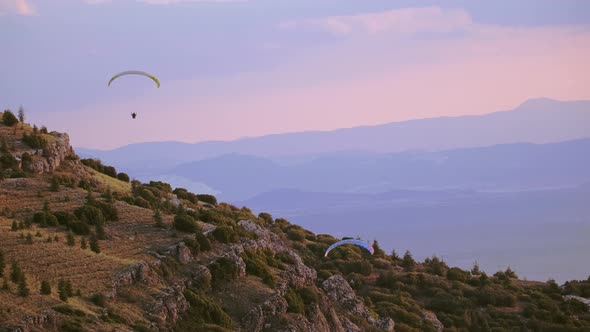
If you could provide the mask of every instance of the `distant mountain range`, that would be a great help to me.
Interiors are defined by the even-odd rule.
[[[570,101],[564,102],[548,99],[532,99],[512,110],[474,116],[443,117],[397,122],[373,126],[365,126],[327,131],[316,131],[280,134],[229,141],[212,141],[196,143],[166,142],[149,142],[129,145],[109,151],[94,150],[77,147],[76,151],[83,156],[94,156],[108,163],[133,172],[144,173],[146,169],[160,170],[189,161],[208,159],[232,153],[278,158],[286,156],[315,156],[344,151],[365,151],[373,153],[392,153],[413,150],[422,150],[431,151],[485,146],[512,143],[549,143],[590,137],[590,101]]]

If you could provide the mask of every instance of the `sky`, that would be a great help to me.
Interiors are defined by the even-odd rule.
[[[230,140],[243,137],[308,130],[324,130],[431,117],[476,114],[512,109],[528,99],[542,97],[564,100],[590,99],[590,1],[580,0],[415,1],[301,0],[0,0],[0,107],[16,110],[22,104],[30,122],[69,133],[74,147],[107,149],[144,141],[184,141]],[[108,79],[117,72],[132,69],[154,73],[162,82],[159,89],[147,78],[136,76],[123,77],[107,87]],[[131,121],[130,112],[138,112],[138,118]]]

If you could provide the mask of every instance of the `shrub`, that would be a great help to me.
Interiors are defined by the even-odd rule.
[[[49,282],[45,280],[44,279],[41,283],[40,294],[45,295],[50,295],[51,293],[51,287]]]
[[[232,328],[232,321],[225,311],[211,299],[205,296],[204,294],[188,289],[183,293],[190,305],[190,308],[184,319],[179,321],[175,329],[181,331],[187,331],[208,330],[210,329],[205,329],[201,326],[195,326],[196,324],[211,323],[227,328]]]
[[[246,265],[246,271],[248,274],[257,276],[262,278],[263,282],[271,287],[275,287],[275,279],[269,268],[267,264],[266,258],[264,255],[251,250],[246,250],[242,256]]]
[[[287,312],[288,311],[289,312],[303,314],[305,310],[305,305],[302,298],[301,297],[295,290],[291,289],[285,294],[285,298],[288,304]]]
[[[125,182],[129,182],[130,181],[130,177],[125,173],[118,173],[116,177],[120,180]]]
[[[95,293],[91,298],[92,303],[93,303],[98,306],[103,307],[105,307],[106,301],[106,297],[101,293]]]
[[[18,123],[18,119],[17,118],[12,111],[8,110],[5,110],[2,118],[4,125],[8,126],[12,126]]]
[[[215,196],[208,194],[198,194],[197,196],[198,200],[212,205],[218,205],[217,200]]]
[[[209,267],[212,277],[212,287],[218,287],[224,282],[237,278],[239,274],[239,269],[237,265],[230,259],[226,257],[221,257],[209,265]]]
[[[78,219],[91,225],[104,224],[105,220],[105,217],[101,209],[91,205],[84,205],[75,210],[74,213]]]
[[[196,241],[199,243],[200,250],[203,251],[207,251],[211,250],[211,245],[209,239],[200,232],[197,232],[195,236]]]
[[[173,225],[175,229],[185,232],[192,233],[200,232],[200,228],[196,222],[195,222],[194,218],[186,214],[182,214],[180,215],[176,215],[174,219]]]
[[[239,241],[239,237],[232,226],[224,225],[220,225],[211,233],[214,238],[218,241],[224,243],[235,243]]]

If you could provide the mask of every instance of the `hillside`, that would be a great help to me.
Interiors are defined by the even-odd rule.
[[[489,276],[475,268],[471,271],[450,267],[436,256],[417,263],[408,251],[402,258],[395,253],[387,254],[374,242],[375,254],[370,255],[356,247],[339,247],[325,259],[323,252],[338,239],[326,234],[315,234],[285,220],[266,213],[255,215],[246,207],[239,208],[226,203],[219,203],[212,195],[199,195],[156,181],[142,183],[98,161],[79,158],[70,147],[67,135],[5,121],[0,127],[0,212],[0,331],[367,331],[419,331],[500,330],[504,329],[584,331],[590,329],[590,313],[585,298],[590,298],[590,280],[569,282],[560,287],[554,282],[529,282],[521,280],[509,269]]]

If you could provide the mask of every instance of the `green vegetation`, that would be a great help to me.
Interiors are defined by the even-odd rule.
[[[226,257],[221,257],[209,265],[209,267],[212,277],[212,287],[216,288],[220,287],[223,283],[234,279],[238,277],[239,273],[239,269],[237,265],[230,259]]]
[[[10,127],[13,126],[19,122],[17,118],[12,111],[7,109],[3,113],[2,120],[3,124]]]
[[[180,320],[177,324],[175,330],[178,331],[199,331],[212,330],[209,328],[205,328],[205,323],[214,324],[226,328],[232,328],[233,324],[231,319],[227,314],[215,301],[204,294],[194,290],[188,289],[183,293],[190,305],[188,312],[184,315],[184,319]]]
[[[51,293],[51,287],[49,282],[45,280],[41,281],[40,294],[45,295],[50,295]]]

